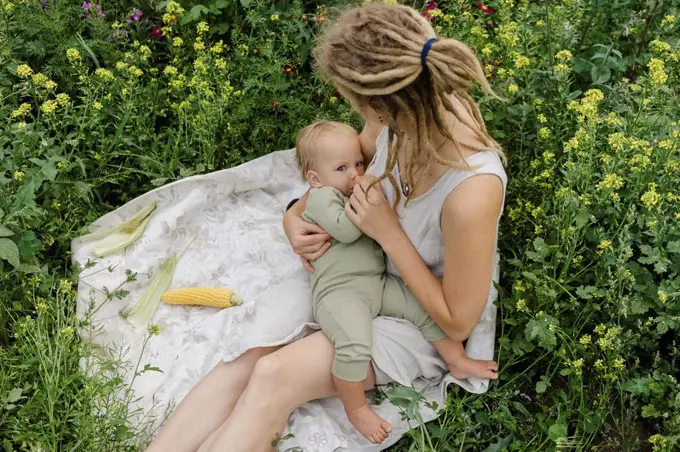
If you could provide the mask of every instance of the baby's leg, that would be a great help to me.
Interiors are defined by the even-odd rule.
[[[447,364],[452,376],[458,379],[466,379],[472,377],[483,379],[497,379],[498,375],[496,372],[498,368],[496,361],[478,360],[469,358],[465,353],[462,342],[453,340],[447,336],[442,339],[430,341]]]
[[[343,295],[338,294],[319,300],[315,311],[317,320],[323,330],[335,347],[336,353],[332,368],[334,384],[350,421],[360,433],[373,443],[382,443],[391,431],[391,425],[375,413],[368,405],[364,392],[364,384],[370,363],[372,343],[372,324],[373,316],[367,303],[357,298],[355,293],[349,292]]]
[[[387,275],[385,285],[381,315],[403,318],[412,322],[420,328],[426,340],[432,343],[446,363],[451,373],[455,378],[462,379],[473,377],[487,379],[497,379],[497,363],[493,361],[471,359],[466,354],[461,342],[450,339],[429,316],[405,284],[402,279],[391,275]]]

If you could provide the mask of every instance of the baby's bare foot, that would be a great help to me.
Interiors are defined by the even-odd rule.
[[[380,444],[386,439],[391,431],[391,425],[374,412],[368,405],[363,405],[365,406],[352,411],[347,411],[347,413],[349,420],[361,434],[374,444]]]
[[[498,368],[496,361],[476,360],[466,356],[456,360],[455,363],[449,364],[449,369],[452,375],[453,376],[458,379],[466,379],[472,377],[483,379],[497,379],[498,375],[496,372]]]

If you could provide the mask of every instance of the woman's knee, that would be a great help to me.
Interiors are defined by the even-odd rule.
[[[285,367],[283,357],[278,353],[272,353],[261,357],[256,362],[251,376],[250,383],[258,386],[262,389],[280,387],[281,383],[286,379],[287,370]]]

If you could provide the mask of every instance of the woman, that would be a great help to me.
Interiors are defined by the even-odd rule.
[[[461,43],[450,39],[434,40],[433,27],[412,8],[375,3],[349,10],[325,34],[314,52],[322,70],[367,122],[360,136],[362,150],[378,183],[368,179],[356,186],[346,210],[355,223],[382,246],[388,258],[388,271],[402,276],[424,308],[452,339],[466,340],[477,324],[484,309],[493,301],[492,280],[496,275],[496,253],[498,222],[503,207],[506,176],[503,169],[500,147],[487,133],[478,108],[467,92],[475,82],[492,95],[475,55]],[[270,451],[272,440],[284,429],[291,411],[307,401],[334,396],[331,369],[335,349],[319,331],[284,347],[253,348],[231,363],[220,363],[191,391],[173,413],[148,450],[153,451]],[[425,359],[437,356],[416,328],[404,328],[398,333],[377,334],[374,347],[388,348],[391,362],[374,360],[365,389],[397,379],[393,368],[406,368],[422,376]],[[284,227],[295,252],[300,255],[306,268],[331,246],[324,231],[301,220],[305,202],[305,196],[285,214]],[[391,320],[380,317],[373,322],[378,333],[380,324]]]

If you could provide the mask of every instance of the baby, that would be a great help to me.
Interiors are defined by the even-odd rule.
[[[312,276],[313,312],[316,320],[335,348],[335,355],[332,370],[334,384],[350,421],[372,443],[383,443],[391,430],[391,425],[379,416],[368,406],[364,392],[364,384],[371,359],[372,341],[372,319],[379,315],[403,318],[410,321],[420,328],[425,338],[432,343],[447,364],[452,374],[461,379],[470,377],[496,378],[496,363],[471,359],[466,356],[461,342],[450,340],[426,313],[401,278],[386,273],[384,252],[376,242],[362,233],[346,215],[345,206],[354,186],[364,174],[364,161],[357,134],[350,126],[338,122],[319,121],[301,130],[296,139],[296,157],[303,177],[311,186],[303,218],[307,221],[319,225],[332,237],[332,245],[325,254],[312,264],[315,270]]]

